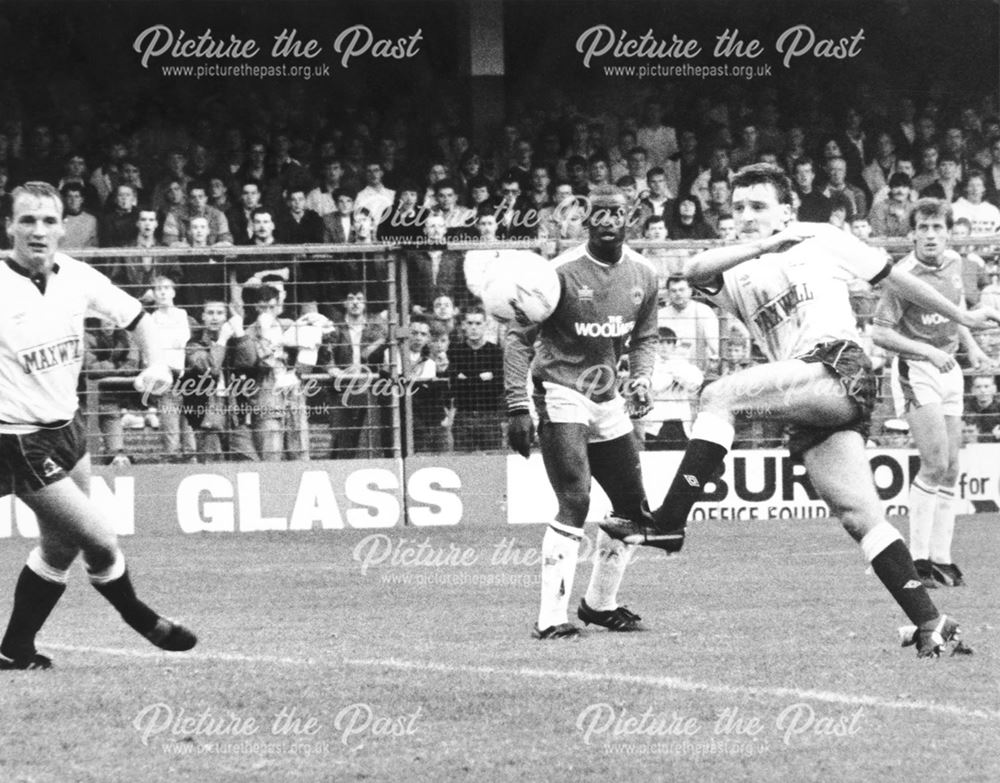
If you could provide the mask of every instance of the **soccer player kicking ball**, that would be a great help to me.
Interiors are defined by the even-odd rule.
[[[504,357],[505,386],[509,417],[508,438],[513,449],[528,458],[533,432],[528,403],[529,363],[533,398],[539,418],[539,439],[546,472],[558,501],[558,513],[543,537],[541,601],[534,637],[542,640],[578,637],[579,628],[568,622],[567,612],[585,520],[589,507],[592,475],[611,499],[616,515],[650,524],[631,416],[645,415],[650,406],[648,393],[657,337],[657,279],[653,268],[642,256],[624,245],[628,206],[617,187],[601,186],[590,192],[589,241],[553,259],[562,291],[555,311],[539,326],[513,327],[506,333]],[[615,631],[640,631],[640,617],[617,603],[617,592],[634,548],[599,532],[591,581],[577,612],[579,620]],[[624,399],[618,392],[617,364],[627,346],[632,377]]]
[[[950,554],[955,522],[955,499],[962,421],[964,387],[963,374],[954,358],[961,338],[973,367],[989,363],[987,355],[979,348],[968,329],[943,318],[935,312],[901,298],[894,290],[885,290],[875,313],[874,343],[898,354],[892,364],[892,388],[897,415],[906,417],[921,459],[920,470],[910,489],[909,548],[924,587],[936,589],[938,581],[947,586],[963,586],[963,575]],[[896,266],[925,281],[958,307],[964,302],[961,256],[947,248],[953,221],[951,205],[937,199],[920,199],[910,216],[914,250]]]
[[[137,389],[157,393],[171,382],[171,373],[161,358],[153,329],[139,302],[118,289],[91,267],[56,251],[63,229],[63,205],[58,192],[46,183],[29,183],[15,189],[8,232],[13,244],[13,255],[0,264],[0,496],[14,493],[36,514],[40,533],[40,545],[31,552],[16,584],[12,613],[0,646],[0,669],[49,669],[52,660],[35,650],[35,637],[66,588],[68,569],[81,551],[90,581],[131,627],[161,649],[177,651],[192,649],[197,639],[187,628],[161,616],[137,598],[112,528],[89,497],[90,463],[76,392],[82,361],[85,312],[92,311],[133,332],[148,364],[136,380]]]
[[[781,170],[767,163],[743,168],[733,180],[732,208],[742,243],[710,249],[690,259],[684,274],[721,306],[740,317],[770,361],[721,378],[704,389],[691,440],[661,508],[652,514],[656,522],[643,528],[632,520],[608,520],[602,527],[609,534],[626,542],[662,546],[661,539],[684,531],[688,514],[732,446],[734,413],[749,410],[765,413],[790,425],[789,449],[793,458],[803,460],[815,489],[862,549],[875,572],[916,628],[904,637],[904,643],[916,643],[919,656],[937,656],[949,642],[959,651],[958,623],[937,611],[917,573],[912,558],[897,530],[884,519],[864,447],[877,388],[870,361],[859,346],[846,283],[854,277],[885,285],[906,300],[975,329],[987,326],[1000,315],[992,310],[962,311],[922,281],[888,264],[880,254],[832,225],[791,223],[790,182]]]

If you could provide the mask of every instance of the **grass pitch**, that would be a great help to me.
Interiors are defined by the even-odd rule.
[[[627,636],[590,628],[579,641],[539,643],[528,638],[537,606],[540,527],[474,527],[267,535],[141,537],[123,542],[139,593],[160,610],[189,623],[202,639],[192,654],[162,654],[129,631],[75,569],[69,590],[40,637],[39,649],[53,654],[57,668],[49,672],[5,672],[0,679],[4,720],[0,781],[66,782],[535,780],[812,781],[939,779],[954,781],[1000,781],[1000,713],[997,563],[1000,559],[997,517],[960,518],[954,551],[970,586],[934,591],[939,607],[959,618],[975,657],[921,661],[898,646],[894,629],[905,621],[844,532],[830,519],[757,523],[696,523],[682,555],[670,558],[644,550],[627,573],[621,599],[642,615],[649,630]],[[10,592],[30,543],[9,539],[0,548],[3,617],[9,613]],[[590,563],[580,563],[570,606],[575,607],[589,579]]]

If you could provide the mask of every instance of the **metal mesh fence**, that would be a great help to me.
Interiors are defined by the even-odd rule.
[[[123,249],[73,252],[144,302],[166,348],[176,382],[168,395],[142,398],[132,387],[139,360],[127,333],[95,319],[88,322],[85,366],[80,391],[94,457],[98,462],[239,461],[387,457],[426,453],[504,451],[506,418],[503,404],[502,325],[475,313],[477,302],[464,277],[469,252],[510,248],[512,243],[469,243],[441,247],[365,245]],[[737,320],[721,315],[677,277],[686,258],[713,242],[635,242],[629,244],[650,259],[661,280],[659,363],[663,369],[654,412],[635,427],[649,449],[682,448],[704,383],[763,359]],[[981,373],[967,366],[966,439],[994,442],[1000,434],[1000,412],[994,376],[1000,363],[1000,328],[975,337],[996,365]],[[851,294],[862,340],[880,370],[880,393],[872,439],[880,445],[905,445],[907,438],[890,400],[887,358],[868,338],[878,292],[859,284]],[[962,252],[979,254],[965,266],[968,304],[1000,305],[1000,270],[989,239],[970,239]],[[783,444],[782,426],[763,418],[739,417],[736,447],[775,447]],[[550,257],[576,243],[515,243]],[[871,242],[897,258],[910,248],[905,240]],[[467,319],[480,329],[470,338]]]

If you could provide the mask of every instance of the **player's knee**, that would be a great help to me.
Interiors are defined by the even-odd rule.
[[[699,406],[701,410],[724,411],[728,411],[733,401],[733,386],[723,378],[709,384],[702,390],[699,402]]]
[[[118,547],[116,535],[112,534],[94,538],[80,547],[88,570],[95,572],[103,571],[113,565],[117,556]]]
[[[948,454],[942,450],[934,450],[922,457],[922,461],[920,473],[927,482],[935,486],[946,484],[950,466],[950,462],[948,458]]]
[[[854,540],[859,541],[869,532],[880,519],[878,515],[873,515],[870,511],[859,506],[851,505],[846,505],[831,509],[831,513],[837,516],[845,530]]]

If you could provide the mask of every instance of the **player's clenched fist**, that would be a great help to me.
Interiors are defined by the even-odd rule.
[[[530,456],[531,445],[534,438],[534,425],[528,412],[514,414],[509,416],[508,425],[508,441],[512,449],[526,459]]]

